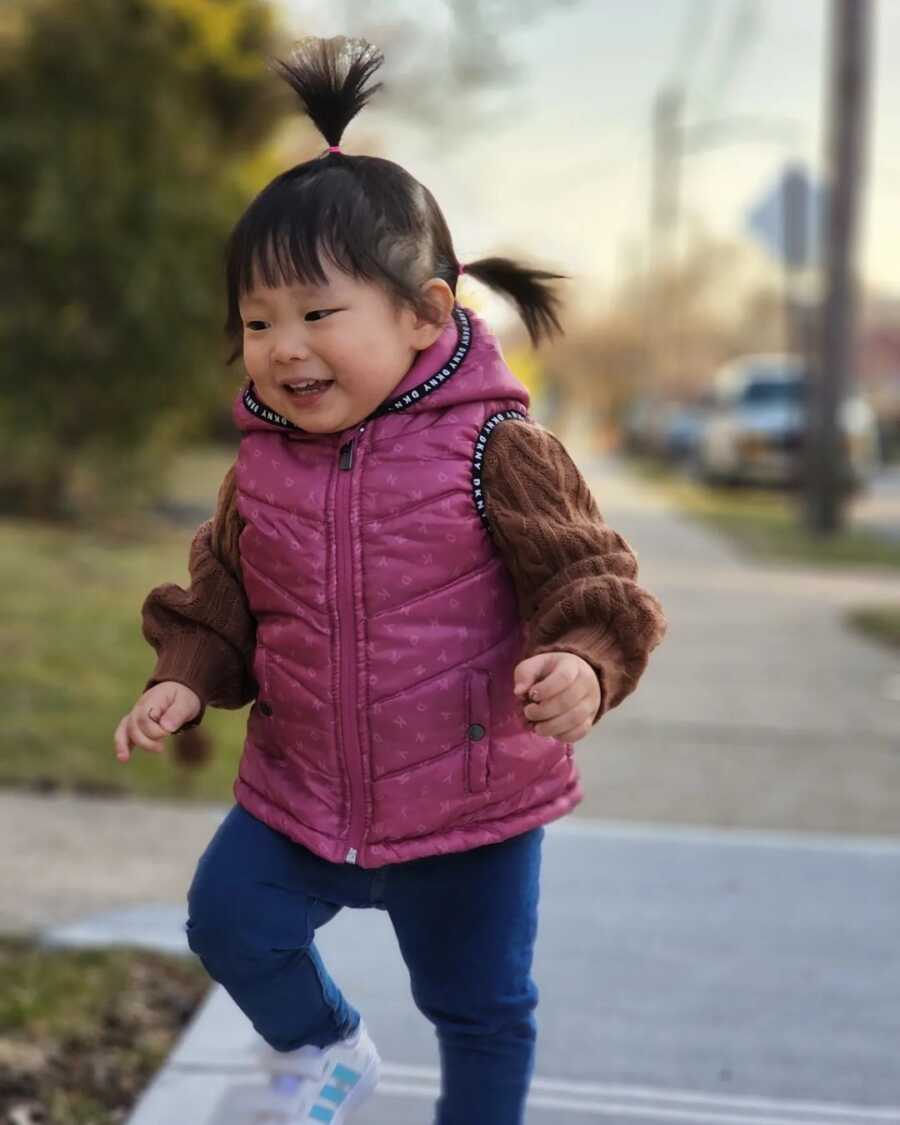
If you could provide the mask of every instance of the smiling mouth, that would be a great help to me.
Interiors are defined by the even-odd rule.
[[[300,397],[308,395],[313,395],[321,393],[333,384],[333,380],[325,380],[321,381],[317,381],[307,386],[294,386],[287,384],[283,384],[283,389],[294,396]]]

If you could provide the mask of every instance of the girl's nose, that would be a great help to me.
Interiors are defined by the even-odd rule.
[[[277,362],[289,363],[308,358],[309,354],[309,346],[303,334],[294,330],[282,331],[277,337],[273,349],[273,359]]]

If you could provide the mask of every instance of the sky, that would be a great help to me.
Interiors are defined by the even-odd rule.
[[[770,122],[767,138],[733,140],[689,154],[682,167],[683,232],[694,222],[715,234],[748,241],[763,270],[771,261],[747,229],[747,212],[772,189],[786,160],[800,159],[817,178],[823,174],[828,0],[456,0],[454,8],[441,0],[279,0],[291,35],[361,35],[385,49],[385,63],[377,75],[392,91],[379,92],[347,130],[343,143],[348,152],[366,152],[366,134],[378,135],[382,154],[398,162],[429,187],[445,213],[461,260],[513,251],[533,264],[571,276],[567,296],[582,310],[603,304],[624,275],[639,266],[646,252],[650,205],[651,115],[655,91],[677,75],[687,85],[685,123],[689,128],[714,119],[750,116]],[[867,283],[900,298],[900,70],[900,0],[875,0],[875,26],[858,259]],[[513,70],[496,90],[460,80],[457,67],[481,64],[492,74]],[[508,317],[508,306],[489,296],[481,303],[488,314]],[[430,117],[409,116],[408,108],[421,101]],[[472,25],[473,12],[481,13],[481,31]]]

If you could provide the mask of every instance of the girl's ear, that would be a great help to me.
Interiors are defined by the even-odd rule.
[[[423,296],[435,313],[434,322],[415,316],[413,323],[413,344],[418,350],[422,350],[435,342],[440,336],[450,320],[455,301],[453,294],[446,282],[438,278],[432,278],[422,286]]]

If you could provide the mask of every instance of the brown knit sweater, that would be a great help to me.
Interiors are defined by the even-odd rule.
[[[652,652],[667,632],[661,603],[637,583],[638,562],[627,541],[605,524],[589,488],[557,436],[537,423],[519,422],[498,427],[486,447],[482,476],[488,517],[495,543],[512,576],[526,633],[526,657],[548,651],[570,651],[584,658],[598,674],[602,696],[594,722],[634,691]],[[144,690],[167,679],[189,686],[200,696],[203,710],[181,730],[198,725],[208,705],[234,710],[253,700],[258,690],[251,673],[256,628],[243,591],[238,540],[244,523],[236,507],[233,465],[220,487],[215,515],[198,528],[190,548],[188,590],[168,582],[151,590],[142,607],[143,635],[157,652],[157,664]]]

